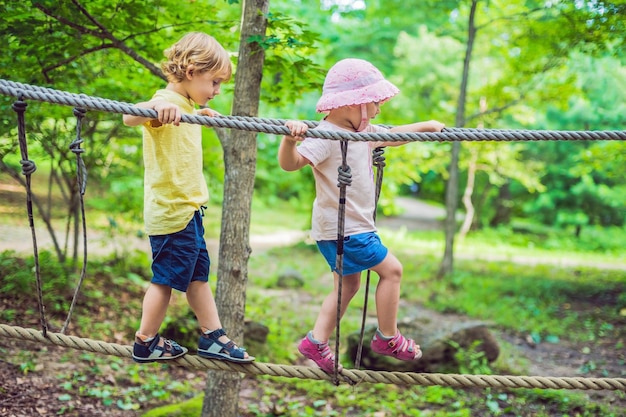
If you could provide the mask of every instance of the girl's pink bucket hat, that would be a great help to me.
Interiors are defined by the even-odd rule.
[[[365,104],[373,102],[384,102],[399,93],[399,89],[384,78],[381,72],[373,65],[367,61],[361,59],[349,58],[338,61],[328,72],[324,82],[322,95],[317,104],[316,108],[317,112],[326,112],[344,106]]]

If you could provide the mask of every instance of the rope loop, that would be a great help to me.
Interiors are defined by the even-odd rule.
[[[77,119],[76,128],[76,137],[69,146],[69,149],[76,155],[77,163],[77,178],[80,194],[84,195],[86,190],[87,180],[87,170],[84,162],[80,155],[86,151],[81,145],[84,141],[81,136],[83,119],[87,111],[85,108],[75,107],[72,112]]]
[[[73,115],[78,118],[80,118],[84,117],[87,111],[86,109],[79,107],[74,107],[73,111]]]
[[[385,152],[383,147],[378,147],[373,150],[373,166],[378,168],[382,168],[386,166],[385,158],[384,153]]]
[[[351,169],[349,166],[343,167],[344,166],[339,166],[337,170],[338,170],[338,182],[337,186],[339,187],[344,186],[350,186],[352,181],[352,178]]]
[[[37,168],[35,162],[31,160],[20,160],[20,163],[22,167],[22,174],[26,176],[30,176],[31,175],[35,172]]]
[[[77,139],[79,140],[75,140],[69,145],[69,149],[76,155],[84,153],[86,151],[85,149],[80,147],[81,144],[84,143],[84,139]]]
[[[28,105],[24,100],[23,102],[23,97],[21,94],[17,101],[12,104],[12,109],[17,112],[20,113],[24,113]]]

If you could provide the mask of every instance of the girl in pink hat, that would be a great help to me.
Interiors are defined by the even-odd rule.
[[[344,314],[349,302],[360,288],[362,270],[372,270],[380,276],[375,295],[378,327],[370,345],[374,352],[409,361],[419,359],[422,354],[419,345],[399,332],[397,322],[402,266],[398,259],[383,245],[378,235],[374,220],[375,200],[375,188],[372,165],[372,150],[377,147],[401,145],[407,142],[349,141],[346,161],[352,172],[352,183],[346,190],[341,306],[340,315]],[[313,329],[301,341],[297,349],[306,357],[312,360],[327,373],[334,373],[335,357],[328,344],[337,322],[338,274],[336,266],[339,195],[337,168],[342,165],[340,141],[308,137],[303,138],[308,126],[301,121],[288,121],[286,125],[292,134],[283,137],[278,154],[279,165],[286,171],[294,171],[308,165],[312,167],[316,184],[316,198],[313,205],[311,235],[334,274],[334,287],[323,303]],[[386,80],[378,69],[369,62],[359,59],[345,59],[338,62],[329,70],[324,83],[322,95],[317,104],[316,110],[327,114],[316,129],[327,131],[354,132],[439,132],[445,127],[437,121],[420,122],[388,129],[368,123],[380,113],[380,105],[400,92],[392,83]]]

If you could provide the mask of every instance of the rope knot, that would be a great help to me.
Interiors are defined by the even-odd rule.
[[[352,181],[352,179],[351,168],[348,166],[344,167],[339,165],[338,170],[338,182],[337,186],[339,187],[344,186],[350,186]]]
[[[26,176],[31,175],[35,172],[37,168],[34,161],[30,160],[20,160],[20,164],[22,165],[22,174]]]
[[[69,146],[70,150],[75,154],[78,154],[83,153],[86,151],[85,149],[80,147],[80,146],[84,141],[84,139],[77,139],[79,140],[74,140]]]
[[[73,110],[73,115],[76,117],[84,117],[87,111],[86,109],[78,107],[75,107]]]
[[[385,158],[384,153],[384,148],[378,147],[373,150],[373,164],[375,167],[382,168],[386,166]]]
[[[25,101],[23,101],[21,97],[17,101],[12,104],[12,109],[17,112],[25,112],[26,109],[28,105]]]

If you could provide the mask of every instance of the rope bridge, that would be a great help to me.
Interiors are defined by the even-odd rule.
[[[564,389],[591,390],[615,390],[626,391],[626,378],[595,378],[518,376],[498,375],[480,375],[370,371],[344,368],[340,375],[346,383],[353,385],[361,383],[383,383],[401,385],[442,386],[466,388],[470,387]],[[250,375],[265,375],[281,377],[332,381],[333,376],[326,373],[318,368],[303,366],[292,366],[255,362],[248,364],[239,364],[217,360],[206,359],[195,355],[188,354],[170,362],[187,368],[199,370],[215,370],[244,373]],[[50,344],[90,352],[126,358],[131,358],[131,346],[123,345],[49,332],[45,338],[41,331],[0,324],[0,336],[28,341]]]
[[[365,133],[335,132],[309,129],[304,136],[335,140],[404,142],[411,141],[437,142],[454,141],[520,141],[561,140],[565,141],[626,140],[626,131],[562,131],[528,130],[477,129],[459,128],[445,128],[443,132],[395,133]],[[156,118],[157,112],[151,109],[140,109],[129,103],[77,94],[0,79],[0,93],[14,97],[79,107],[85,109]],[[224,116],[214,117],[183,114],[182,118],[183,122],[208,126],[260,132],[277,135],[285,135],[290,133],[288,128],[284,126],[285,120],[235,116]],[[308,122],[313,126],[315,122]]]
[[[354,385],[364,382],[403,385],[466,387],[565,389],[594,390],[613,390],[626,391],[626,378],[535,377],[529,376],[481,375],[370,371],[355,369],[344,369],[338,376],[346,383]],[[549,140],[626,140],[626,131],[549,131],[446,128],[442,133],[357,133],[308,130],[304,136],[338,140],[404,142],[413,141],[436,142],[451,141],[526,141]],[[83,116],[86,109],[156,118],[155,110],[137,108],[132,104],[80,94],[76,94],[0,79],[0,93],[23,100],[28,99],[72,106],[82,109],[79,116]],[[322,380],[337,382],[334,377],[317,368],[301,366],[290,366],[256,362],[248,364],[241,364],[207,359],[194,355],[187,355],[171,362],[184,367],[201,370],[217,370],[256,375]],[[50,332],[44,327],[43,331],[0,324],[0,336],[126,358],[131,358],[131,346],[122,345]],[[286,120],[236,116],[211,117],[185,114],[182,118],[183,122],[216,127],[253,131],[279,135],[290,134],[284,124]],[[318,123],[305,121],[312,128]]]

